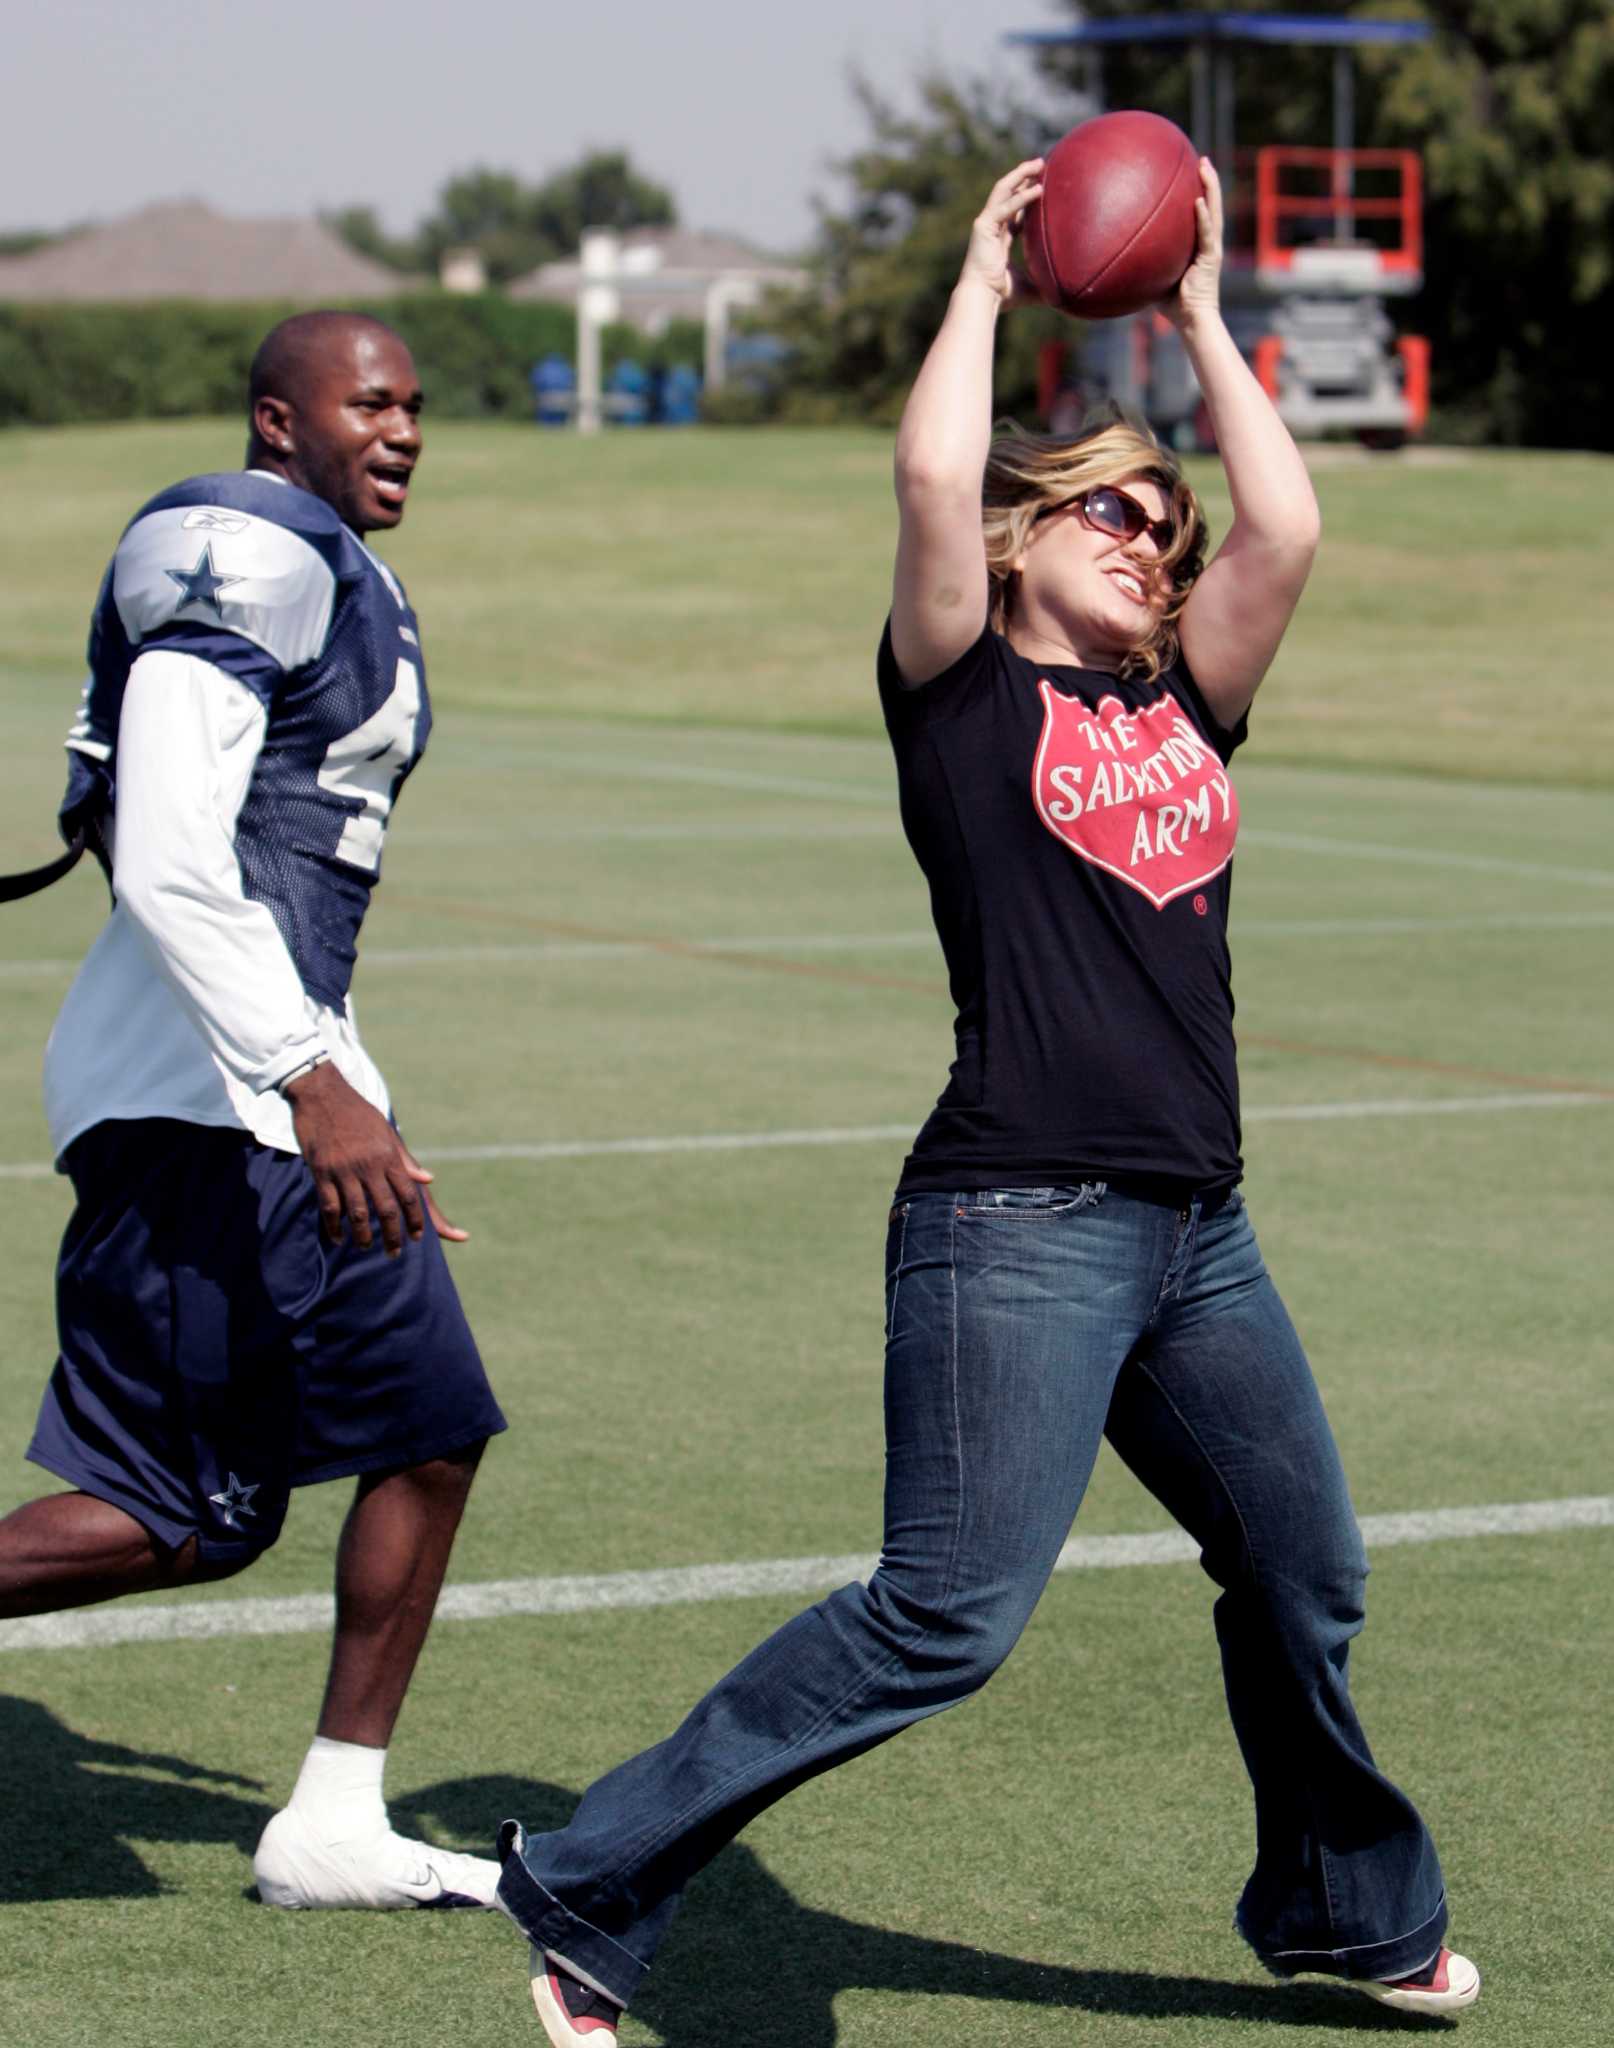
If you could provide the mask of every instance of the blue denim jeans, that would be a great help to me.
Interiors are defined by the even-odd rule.
[[[870,1582],[841,1588],[778,1630],[714,1687],[669,1738],[597,1780],[565,1829],[533,1837],[508,1824],[500,1898],[537,1944],[625,2003],[648,1967],[688,1879],[747,1822],[793,1787],[977,1692],[1009,1653],[1039,1598],[1081,1501],[1102,1435],[1201,1547],[1203,1568],[1222,1590],[1214,1610],[1229,1708],[1255,1794],[1258,1857],[1237,1909],[1237,1927],[1271,1969],[1382,1978],[1414,1970],[1437,1950],[1447,1917],[1439,1862],[1417,1811],[1375,1767],[1346,1686],[1347,1646],[1362,1625],[1366,1560],[1336,1448],[1303,1350],[1261,1260],[1241,1195],[1176,1209],[1094,1185],[911,1196],[892,1209],[887,1252],[886,1477],[884,1551]]]

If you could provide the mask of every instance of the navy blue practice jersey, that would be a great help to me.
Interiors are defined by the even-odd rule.
[[[270,910],[309,998],[340,1010],[351,980],[359,931],[380,866],[387,820],[399,789],[424,749],[431,721],[417,622],[398,581],[322,500],[263,471],[205,475],[176,485],[151,500],[128,525],[103,582],[92,623],[83,706],[68,741],[70,770],[60,821],[67,837],[86,827],[105,860],[105,824],[116,803],[115,770],[120,712],[129,671],[140,654],[158,647],[204,660],[231,676],[264,705],[264,738],[233,831],[244,893]]]

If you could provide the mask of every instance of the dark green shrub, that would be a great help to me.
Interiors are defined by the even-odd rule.
[[[66,422],[230,414],[244,411],[248,364],[265,331],[294,308],[275,304],[222,304],[172,301],[141,304],[0,305],[0,424],[61,424]],[[426,290],[362,306],[403,333],[415,356],[435,417],[526,416],[532,405],[527,373],[538,358],[550,352],[572,355],[576,327],[568,308],[539,303],[518,304],[494,293],[463,297]],[[646,350],[620,329],[606,335],[606,357]]]

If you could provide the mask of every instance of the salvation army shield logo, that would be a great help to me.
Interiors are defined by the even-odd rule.
[[[1140,711],[1128,712],[1115,695],[1104,696],[1095,710],[1058,692],[1044,679],[1038,685],[1046,709],[1032,777],[1036,807],[1044,825],[1076,855],[1138,890],[1157,908],[1217,876],[1232,858],[1239,817],[1236,793],[1223,764],[1169,693]]]

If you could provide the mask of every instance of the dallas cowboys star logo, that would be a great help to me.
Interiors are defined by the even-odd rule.
[[[222,618],[218,593],[231,585],[245,579],[238,575],[219,574],[214,568],[210,542],[205,545],[201,558],[190,573],[169,569],[164,572],[182,591],[180,610],[194,603],[213,609],[216,617]]]
[[[239,1526],[235,1518],[238,1513],[255,1519],[257,1512],[250,1504],[252,1497],[259,1489],[259,1483],[243,1484],[234,1473],[229,1471],[227,1489],[209,1496],[210,1501],[220,1506],[225,1527],[235,1528]]]

